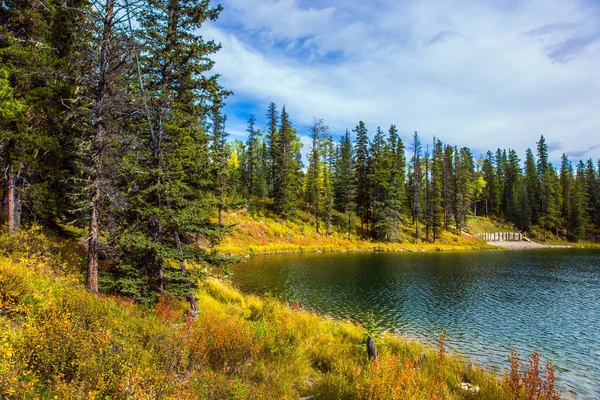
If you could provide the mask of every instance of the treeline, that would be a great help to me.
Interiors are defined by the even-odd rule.
[[[214,63],[210,58],[221,46],[199,35],[203,22],[218,19],[221,8],[206,0],[129,1],[125,0],[60,1],[52,0],[8,0],[0,2],[0,161],[3,172],[3,206],[5,221],[11,235],[26,221],[53,226],[70,224],[84,228],[89,232],[86,243],[88,252],[87,287],[98,294],[100,278],[102,290],[127,294],[140,301],[164,292],[189,297],[193,309],[195,304],[191,289],[207,265],[224,265],[227,260],[212,249],[227,231],[216,218],[225,201],[222,189],[229,156],[225,131],[224,101],[230,93],[219,84],[218,76],[210,73]],[[190,269],[186,262],[193,262],[195,267]]]
[[[311,144],[305,166],[301,153],[302,144],[286,109],[270,104],[263,129],[258,129],[255,117],[249,119],[247,141],[228,141],[223,103],[231,93],[220,85],[218,76],[211,73],[213,55],[221,46],[199,35],[204,22],[217,19],[222,9],[207,0],[128,1],[122,0],[66,1],[46,0],[0,1],[0,160],[4,218],[10,234],[26,221],[52,226],[72,225],[87,229],[87,287],[93,292],[104,291],[125,293],[140,301],[165,292],[188,296],[194,309],[191,287],[207,265],[224,266],[229,260],[213,250],[229,229],[223,222],[223,212],[262,197],[284,221],[294,216],[296,207],[304,207],[312,213],[317,230],[326,234],[335,229],[382,241],[399,241],[401,223],[414,223],[416,240],[437,241],[445,230],[460,232],[470,215],[489,215],[513,221],[523,231],[536,227],[577,240],[598,236],[600,221],[600,168],[591,160],[573,167],[565,155],[559,170],[549,162],[547,146],[543,137],[538,141],[536,158],[529,150],[523,165],[514,150],[499,150],[477,160],[469,149],[450,146],[436,139],[424,146],[416,132],[406,146],[394,125],[370,135],[363,121],[335,142],[323,120],[314,120],[310,128]]]
[[[313,215],[316,229],[329,233],[334,219],[342,231],[351,233],[357,230],[363,237],[381,241],[396,241],[399,236],[399,227],[405,220],[414,225],[417,240],[436,241],[445,230],[460,233],[469,217],[482,215],[505,219],[522,231],[529,232],[538,226],[546,239],[548,232],[574,240],[597,238],[600,225],[600,163],[579,161],[575,169],[565,154],[559,170],[549,161],[548,148],[543,135],[536,144],[536,155],[528,148],[523,164],[515,150],[496,150],[476,159],[468,147],[457,148],[434,138],[430,145],[424,145],[415,131],[407,150],[394,124],[385,132],[378,127],[371,140],[364,122],[360,121],[353,131],[352,139],[348,130],[336,144],[323,120],[315,119],[310,127],[310,146],[306,169],[302,164],[299,139],[291,125],[284,106],[279,119],[276,105],[271,102],[266,117],[266,127],[263,132],[256,127],[256,118],[252,115],[248,122],[248,139],[244,142],[237,140],[230,146],[234,162],[230,163],[229,193],[233,196],[272,198],[275,209],[284,220],[298,207],[306,207]],[[359,217],[360,225],[355,227],[354,216]]]

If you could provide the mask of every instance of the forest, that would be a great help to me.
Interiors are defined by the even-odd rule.
[[[25,224],[36,223],[52,228],[71,226],[87,230],[87,287],[95,293],[102,289],[145,300],[165,291],[194,299],[188,288],[202,268],[186,268],[186,264],[225,267],[230,259],[214,249],[232,227],[222,221],[222,213],[265,201],[284,222],[299,208],[311,211],[317,231],[327,235],[333,226],[372,241],[397,242],[399,225],[408,220],[414,225],[416,241],[435,242],[444,230],[460,233],[468,217],[483,215],[512,222],[521,232],[539,228],[544,237],[565,237],[573,241],[597,239],[600,226],[600,164],[590,160],[573,165],[565,154],[558,168],[550,160],[544,136],[521,159],[515,150],[498,149],[477,157],[469,148],[452,146],[434,137],[430,144],[415,133],[404,143],[395,124],[385,132],[379,126],[372,135],[362,121],[336,141],[323,119],[315,118],[309,126],[310,146],[303,160],[301,140],[286,107],[269,104],[262,129],[254,116],[249,116],[246,141],[228,139],[224,109],[226,99],[232,95],[211,71],[220,45],[195,33],[207,21],[217,20],[222,8],[206,1],[147,2],[41,2],[31,1],[4,1],[0,9],[0,161],[3,174],[3,214],[9,234]],[[99,261],[110,260],[99,277]]]
[[[202,27],[217,20],[224,8],[208,0],[1,0],[0,5],[0,157],[2,201],[0,244],[0,398],[298,398],[399,398],[558,398],[552,361],[547,361],[545,371],[535,348],[527,364],[520,364],[516,349],[510,354],[510,370],[502,377],[446,352],[444,330],[440,330],[435,349],[380,330],[376,325],[327,320],[303,308],[301,301],[287,304],[276,298],[241,294],[222,277],[237,258],[219,248],[235,228],[227,217],[240,210],[265,209],[285,226],[308,214],[318,236],[342,235],[368,243],[439,243],[447,231],[461,238],[469,219],[486,216],[541,241],[597,242],[600,238],[600,161],[563,159],[553,164],[544,135],[522,155],[510,147],[481,154],[442,141],[443,131],[430,139],[399,122],[386,130],[361,120],[344,132],[331,132],[325,120],[296,121],[284,104],[269,103],[263,116],[248,115],[246,139],[235,139],[228,133],[226,103],[233,95],[213,69],[220,44],[202,35]],[[380,352],[366,356],[363,342],[376,338]]]

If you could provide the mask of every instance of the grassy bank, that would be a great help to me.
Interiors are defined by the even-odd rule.
[[[410,251],[414,252],[423,251],[452,251],[471,250],[493,248],[485,243],[470,237],[455,235],[449,232],[443,232],[442,236],[434,243],[425,243],[424,233],[418,242],[415,237],[415,227],[406,219],[400,227],[399,238],[396,243],[378,242],[362,239],[354,233],[349,235],[338,228],[338,225],[333,225],[327,235],[324,223],[320,221],[320,229],[318,233],[313,218],[309,213],[297,211],[295,217],[284,222],[265,208],[253,211],[243,210],[226,214],[224,222],[233,226],[232,233],[217,247],[221,251],[238,256],[281,253],[350,251],[384,251],[395,252]]]
[[[55,242],[38,232],[33,238],[26,235],[0,240],[0,246],[4,254],[0,259],[0,398],[16,399],[51,398],[71,399],[112,398],[150,399],[217,398],[294,398],[315,395],[317,399],[457,399],[462,398],[509,399],[513,385],[508,377],[502,379],[457,357],[445,355],[442,346],[435,350],[390,334],[377,337],[379,357],[378,362],[368,362],[365,347],[366,330],[353,324],[327,320],[315,314],[290,307],[274,299],[243,295],[224,282],[211,278],[202,283],[197,295],[200,312],[195,320],[186,315],[186,304],[164,298],[154,307],[136,305],[124,298],[108,296],[95,297],[81,288],[81,254],[68,242]],[[478,386],[480,392],[474,393],[460,387],[465,383]],[[516,383],[527,381],[518,377]]]

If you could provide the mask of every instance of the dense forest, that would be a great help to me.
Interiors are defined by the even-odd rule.
[[[522,161],[515,150],[496,150],[478,158],[468,147],[459,148],[434,139],[427,143],[415,132],[405,145],[395,124],[386,132],[379,128],[370,136],[364,121],[336,141],[323,120],[315,118],[309,129],[311,142],[307,157],[303,159],[299,135],[286,108],[270,103],[262,129],[254,116],[249,116],[246,142],[228,139],[224,106],[231,94],[211,71],[220,45],[197,34],[204,22],[217,19],[222,9],[206,0],[135,1],[107,0],[102,2],[10,0],[0,2],[0,161],[3,172],[3,211],[8,232],[13,233],[23,224],[32,222],[56,228],[69,225],[87,229],[87,286],[94,294],[101,290],[119,292],[142,301],[165,291],[186,297],[195,309],[191,287],[204,268],[186,268],[187,264],[223,267],[230,260],[213,249],[231,228],[223,223],[222,212],[248,206],[255,202],[268,203],[282,220],[293,218],[296,208],[311,210],[317,230],[327,235],[333,227],[377,241],[397,241],[399,224],[414,223],[416,239],[435,242],[444,230],[460,232],[469,216],[487,215],[512,222],[523,232],[537,228],[546,234],[576,240],[597,239],[600,226],[600,162],[580,161],[574,166],[565,154],[558,169],[550,161],[544,136]],[[111,260],[102,267],[98,277],[99,260]]]
[[[412,137],[407,150],[396,126],[392,125],[386,134],[379,126],[370,140],[365,123],[360,121],[353,131],[353,140],[348,130],[336,144],[323,119],[315,119],[310,127],[310,146],[306,168],[302,162],[299,138],[290,124],[288,114],[284,106],[279,117],[276,105],[271,102],[266,117],[266,128],[258,131],[254,115],[248,121],[248,138],[245,143],[238,140],[230,144],[230,157],[227,188],[228,197],[271,198],[275,209],[284,221],[296,207],[305,207],[313,213],[317,230],[324,221],[324,233],[329,233],[332,221],[349,232],[357,230],[363,237],[381,241],[397,240],[398,227],[407,217],[416,228],[415,237],[435,242],[442,230],[460,231],[470,216],[489,216],[512,222],[520,231],[531,232],[534,226],[541,229],[545,241],[549,235],[576,240],[597,238],[600,221],[600,159],[597,167],[593,160],[579,161],[575,168],[564,153],[559,170],[549,161],[548,146],[543,135],[536,144],[536,154],[528,148],[523,163],[514,149],[500,149],[475,158],[471,150],[446,144],[434,137],[431,144],[424,144],[416,131]],[[353,215],[359,216],[360,227],[354,226]]]

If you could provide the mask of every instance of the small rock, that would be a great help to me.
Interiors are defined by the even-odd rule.
[[[476,385],[472,385],[468,383],[464,382],[460,384],[461,389],[472,393],[479,393],[480,389],[480,387]]]

